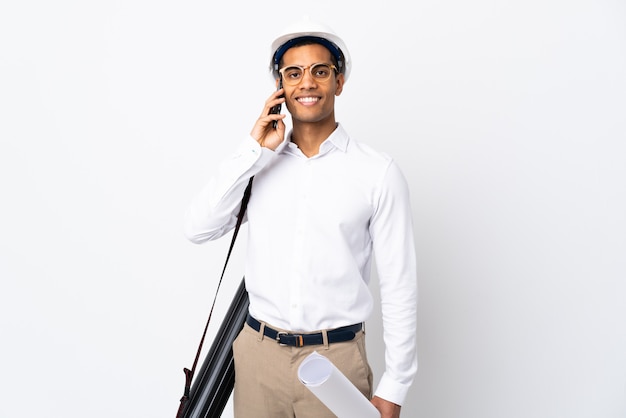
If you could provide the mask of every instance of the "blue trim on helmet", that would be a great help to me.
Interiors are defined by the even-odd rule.
[[[311,41],[320,44],[328,49],[337,60],[340,74],[344,72],[344,59],[343,54],[339,47],[332,42],[324,38],[313,36],[302,36],[290,40],[286,42],[277,49],[274,55],[273,64],[274,62],[274,70],[277,72],[280,61],[287,50],[297,43],[304,41]]]

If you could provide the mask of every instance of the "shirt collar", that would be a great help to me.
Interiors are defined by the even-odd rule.
[[[342,126],[338,122],[337,127],[325,141],[321,144],[320,149],[320,153],[325,152],[331,145],[342,151],[346,152],[348,146],[349,138],[347,133]]]
[[[319,154],[317,155],[322,155],[330,151],[335,148],[346,153],[349,141],[349,137],[347,133],[340,123],[338,123],[336,128],[329,136],[320,146]],[[298,148],[294,143],[291,142],[292,129],[288,134],[288,141],[283,142],[288,143],[288,147],[281,148],[281,150],[291,148]]]

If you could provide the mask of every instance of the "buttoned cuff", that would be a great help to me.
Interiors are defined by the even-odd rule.
[[[250,136],[248,136],[239,144],[233,157],[236,159],[244,159],[249,165],[262,166],[273,157],[274,151],[268,149],[260,146],[260,145],[255,139]]]
[[[408,392],[410,385],[399,383],[395,381],[388,377],[388,376],[385,372],[381,379],[375,392],[375,396],[377,396],[385,400],[396,404],[401,406],[404,402]]]

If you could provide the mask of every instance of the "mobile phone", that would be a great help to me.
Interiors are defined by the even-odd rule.
[[[281,112],[282,104],[280,103],[275,106],[274,106],[270,109],[269,114],[278,114]],[[279,84],[277,90],[279,90],[283,88],[283,83],[282,74],[279,79]],[[277,126],[278,121],[273,121],[273,128],[275,129]],[[281,95],[280,98],[284,98],[284,95]]]

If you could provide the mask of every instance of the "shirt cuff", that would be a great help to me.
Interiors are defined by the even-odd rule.
[[[235,152],[231,158],[238,159],[243,159],[255,165],[258,164],[259,160],[264,160],[271,159],[274,152],[266,148],[260,146],[260,145],[255,139],[250,136],[248,136],[238,145]]]
[[[406,384],[399,383],[395,381],[388,377],[386,373],[384,373],[379,383],[374,395],[383,399],[401,406],[404,402],[408,392],[410,385]]]

